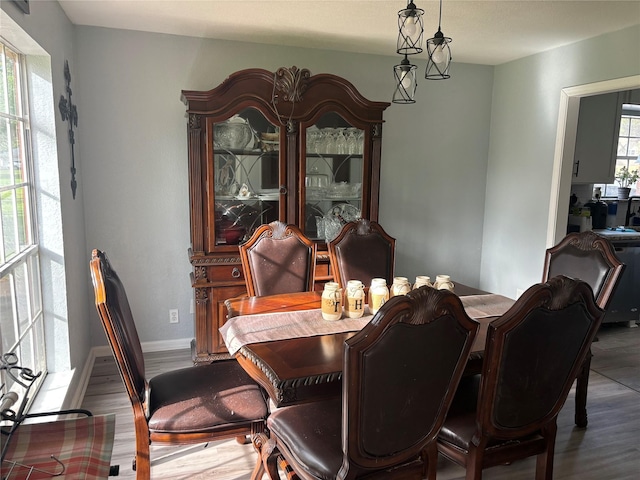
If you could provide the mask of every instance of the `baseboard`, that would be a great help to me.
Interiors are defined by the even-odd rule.
[[[190,349],[192,338],[183,338],[181,339],[177,339],[164,341],[144,342],[141,344],[143,352],[156,352],[177,350]],[[94,352],[94,358],[113,355],[112,354],[110,346],[106,345],[102,346],[93,347],[91,352]]]
[[[71,404],[71,408],[81,408],[84,397],[92,372],[96,357],[97,357],[95,350],[95,348],[92,348],[89,353],[88,357],[82,372],[79,380],[78,387],[72,399]]]

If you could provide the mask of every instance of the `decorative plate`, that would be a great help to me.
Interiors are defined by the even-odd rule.
[[[344,203],[334,205],[328,212],[326,216],[331,216],[336,217],[340,219],[341,223],[346,223],[354,221],[360,218],[361,214],[360,209],[351,204]]]

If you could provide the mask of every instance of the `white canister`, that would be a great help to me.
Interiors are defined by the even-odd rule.
[[[342,318],[342,292],[337,282],[328,282],[324,285],[324,289],[322,295],[321,305],[322,315],[325,320],[338,320]]]
[[[389,298],[389,290],[387,286],[385,278],[372,278],[371,285],[369,290],[369,294],[368,303],[370,312],[372,315],[376,313]]]
[[[437,275],[434,284],[434,288],[439,289],[443,289],[452,290],[452,292],[454,288],[454,284],[452,283],[449,275]]]
[[[364,312],[365,299],[364,286],[360,280],[348,280],[346,289],[345,312],[349,318],[359,318],[363,316]]]
[[[426,276],[422,275],[424,276],[416,276],[415,285],[414,283],[413,289],[417,289],[423,286],[433,286],[430,281],[430,276]]]
[[[393,296],[405,295],[411,290],[411,286],[409,282],[407,277],[394,277],[393,282],[391,289],[390,295]]]

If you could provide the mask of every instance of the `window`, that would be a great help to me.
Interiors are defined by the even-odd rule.
[[[616,174],[624,167],[632,171],[636,170],[640,171],[640,105],[630,104],[623,104],[622,114],[621,118],[615,170]],[[619,185],[615,183],[613,184],[600,184],[594,185],[602,187],[603,197],[616,197]],[[630,185],[631,189],[631,195],[640,195],[640,182],[636,182]]]
[[[29,368],[34,372],[43,372],[36,387],[42,382],[46,368],[42,300],[40,280],[38,237],[35,219],[34,193],[32,179],[30,133],[26,93],[26,81],[24,73],[25,58],[4,43],[0,42],[0,347],[1,354],[16,353],[20,366]],[[23,387],[9,376],[5,370],[0,370],[0,384],[3,392],[14,391],[21,395],[25,393]],[[36,391],[30,391],[29,395],[32,399]]]

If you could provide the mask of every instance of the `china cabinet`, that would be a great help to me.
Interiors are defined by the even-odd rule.
[[[310,70],[291,67],[272,72],[261,69],[247,69],[232,74],[223,83],[209,91],[182,91],[182,98],[187,106],[191,242],[189,251],[195,300],[195,338],[192,346],[194,361],[201,362],[225,357],[227,351],[217,331],[226,319],[224,300],[246,293],[238,247],[259,225],[276,220],[297,225],[320,246],[315,277],[319,285],[331,279],[326,242],[335,237],[344,223],[360,217],[377,220],[383,113],[390,103],[370,101],[363,97],[349,81],[332,74],[311,75]]]

